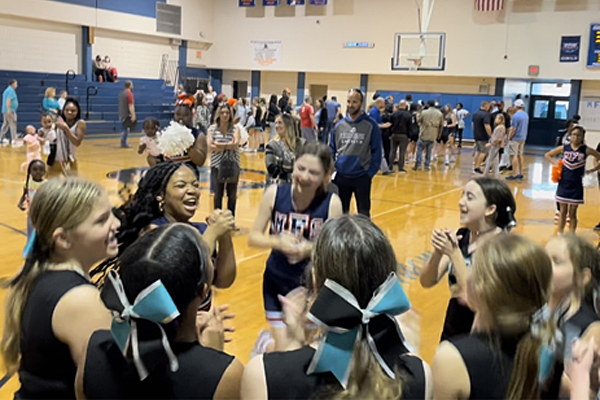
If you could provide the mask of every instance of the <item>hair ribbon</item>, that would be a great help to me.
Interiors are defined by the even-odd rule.
[[[180,314],[170,295],[162,282],[158,280],[139,293],[132,306],[128,300],[121,279],[116,271],[110,270],[101,294],[101,298],[108,309],[112,311],[113,317],[111,328],[112,335],[123,355],[127,358],[130,353],[133,357],[133,362],[142,381],[150,374],[147,365],[156,365],[160,359],[166,355],[172,372],[178,371],[179,366],[177,358],[172,350],[162,324],[166,324],[177,318]],[[138,326],[137,319],[149,321],[155,324],[161,332],[161,339],[140,340],[138,334]]]
[[[332,280],[326,281],[311,309],[308,318],[326,331],[311,362],[307,371],[308,374],[316,373],[331,372],[342,386],[346,389],[350,372],[350,368],[355,344],[365,335],[369,348],[389,378],[394,378],[394,366],[398,360],[398,356],[407,351],[399,326],[394,316],[402,314],[410,309],[410,303],[394,272],[388,278],[376,291],[365,309],[361,309],[354,295],[344,287]]]
[[[556,310],[552,313],[547,303],[532,316],[530,328],[530,334],[542,342],[542,347],[539,360],[539,381],[543,386],[550,378],[555,362],[563,358],[565,350],[565,336],[562,327],[565,316],[570,306],[568,299],[559,304]],[[557,329],[550,329],[551,324],[555,325]]]

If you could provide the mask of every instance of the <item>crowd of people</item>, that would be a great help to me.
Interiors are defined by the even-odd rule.
[[[458,399],[587,398],[598,391],[597,369],[600,339],[600,255],[591,244],[572,234],[550,238],[545,248],[510,231],[517,223],[517,203],[505,180],[523,180],[524,102],[514,101],[515,110],[484,101],[472,117],[475,134],[474,175],[464,186],[457,208],[461,215],[454,228],[438,227],[431,234],[432,253],[418,280],[427,289],[446,279],[451,292],[439,344],[431,366],[411,351],[397,317],[410,310],[410,300],[399,282],[398,263],[392,245],[381,229],[370,220],[372,179],[380,170],[387,176],[414,160],[414,170],[431,168],[436,156],[448,164],[456,162],[466,118],[472,115],[460,105],[418,104],[408,97],[395,104],[393,98],[378,98],[367,108],[364,93],[356,88],[348,92],[345,116],[336,98],[319,100],[316,114],[309,97],[294,111],[287,88],[280,99],[231,100],[211,89],[177,105],[171,124],[161,130],[155,118],[143,120],[144,135],[137,150],[150,164],[133,197],[114,209],[100,185],[77,178],[76,148],[83,142],[86,128],[77,101],[67,97],[56,121],[50,111],[42,118],[40,131],[29,130],[26,184],[18,207],[28,211],[28,243],[24,253],[26,263],[9,285],[2,352],[8,372],[18,372],[21,385],[18,398],[187,398],[276,399],[299,398]],[[247,242],[250,246],[270,250],[262,280],[264,314],[271,327],[260,333],[247,366],[222,350],[235,321],[226,306],[214,303],[212,288],[230,288],[237,278],[235,247],[237,186],[241,172],[240,151],[247,143],[251,150],[265,150],[266,187]],[[582,179],[587,155],[600,160],[600,153],[585,145],[585,130],[574,119],[561,134],[560,146],[546,154],[549,161],[562,154],[557,194],[561,233],[569,216],[571,233],[577,228],[576,209],[583,200]],[[200,200],[199,168],[210,158],[214,210],[203,223],[193,222]],[[503,179],[489,170],[500,172],[500,150],[508,146],[515,174]],[[123,111],[130,120],[136,119],[126,84],[122,98]],[[40,161],[39,152],[47,140],[53,147],[47,162]],[[350,215],[353,194],[358,215]]]

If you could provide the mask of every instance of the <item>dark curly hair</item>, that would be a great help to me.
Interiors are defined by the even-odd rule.
[[[107,271],[116,265],[117,258],[139,237],[142,230],[150,225],[153,220],[160,218],[163,214],[156,196],[164,195],[167,184],[174,173],[183,166],[190,168],[198,178],[198,170],[196,166],[190,162],[176,162],[169,161],[158,164],[149,169],[139,182],[137,190],[133,196],[120,207],[113,209],[113,213],[121,220],[121,227],[117,234],[117,238],[119,245],[119,249],[117,257],[106,261],[90,271],[90,275],[97,281],[102,281]]]

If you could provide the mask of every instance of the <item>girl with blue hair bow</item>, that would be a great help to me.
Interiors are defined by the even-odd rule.
[[[177,223],[160,227],[145,234],[127,248],[119,258],[117,269],[109,271],[102,290],[102,300],[114,317],[110,330],[101,330],[94,333],[90,339],[83,369],[78,375],[76,388],[80,398],[183,398],[238,399],[243,365],[233,357],[222,352],[224,339],[223,316],[213,309],[210,322],[203,326],[197,326],[197,310],[209,295],[214,273],[209,251],[197,230],[188,224]]]
[[[394,252],[383,232],[366,217],[345,215],[326,222],[313,248],[311,274],[307,279],[314,295],[308,318],[319,327],[323,337],[313,341],[304,337],[304,308],[309,302],[305,299],[292,306],[290,297],[303,298],[294,292],[287,298],[279,297],[285,308],[285,318],[289,336],[295,339],[297,349],[292,351],[268,353],[254,357],[247,366],[242,381],[241,399],[332,398],[422,399],[432,397],[428,383],[429,367],[418,356],[410,355],[395,317],[410,309],[410,304],[396,276],[397,264]]]

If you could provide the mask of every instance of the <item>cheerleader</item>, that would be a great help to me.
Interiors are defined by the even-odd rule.
[[[571,358],[571,345],[575,340],[580,338],[585,344],[592,340],[600,344],[600,319],[596,313],[600,278],[600,254],[594,249],[593,245],[582,238],[572,235],[563,235],[552,238],[546,245],[546,251],[552,262],[553,274],[550,296],[548,304],[550,313],[557,316],[559,329],[564,333],[565,353],[554,357],[554,365],[553,369],[557,375],[561,376]],[[568,398],[569,385],[564,385],[568,380],[566,376],[562,385],[560,379],[553,380],[547,389],[547,398]],[[588,389],[592,389],[588,382]]]
[[[475,256],[467,288],[469,301],[476,313],[476,322],[471,333],[442,342],[438,348],[432,364],[434,399],[540,399],[540,376],[545,374],[544,359],[540,356],[544,339],[552,333],[552,324],[540,318],[538,313],[546,304],[551,287],[552,271],[551,261],[542,248],[526,238],[515,235],[503,235],[493,240],[488,240],[479,248]],[[554,379],[556,375],[549,375]]]
[[[473,255],[478,247],[502,232],[508,230],[515,225],[514,214],[516,210],[515,200],[506,183],[497,179],[481,177],[470,181],[465,185],[459,204],[461,229],[455,232],[447,228],[434,230],[431,241],[434,251],[420,277],[420,283],[425,288],[431,288],[441,281],[447,272],[452,297],[448,305],[442,335],[442,340],[447,340],[455,336],[470,333],[474,319],[474,313],[466,304],[465,294],[467,277]]]
[[[565,228],[567,217],[568,216],[570,220],[570,232],[575,233],[578,224],[577,217],[577,212],[578,206],[584,204],[584,197],[583,178],[584,174],[594,172],[600,170],[600,166],[587,171],[585,170],[586,160],[587,156],[592,156],[600,161],[600,153],[584,144],[586,130],[582,126],[578,125],[573,127],[570,133],[572,143],[559,146],[545,154],[545,158],[555,166],[558,162],[553,158],[562,154],[563,164],[562,171],[555,198],[560,205],[560,215],[558,223],[558,232],[562,234]]]
[[[278,296],[284,296],[294,289],[302,285],[305,271],[311,254],[312,244],[326,220],[342,215],[342,205],[338,196],[325,191],[333,168],[331,154],[326,146],[316,143],[309,143],[298,150],[294,167],[292,184],[272,185],[264,193],[257,217],[250,233],[248,242],[250,246],[273,249],[266,263],[263,281],[264,304],[267,320],[274,330],[276,349],[284,349],[287,342],[285,326],[282,319],[282,308]],[[270,226],[269,234],[264,232]]]

